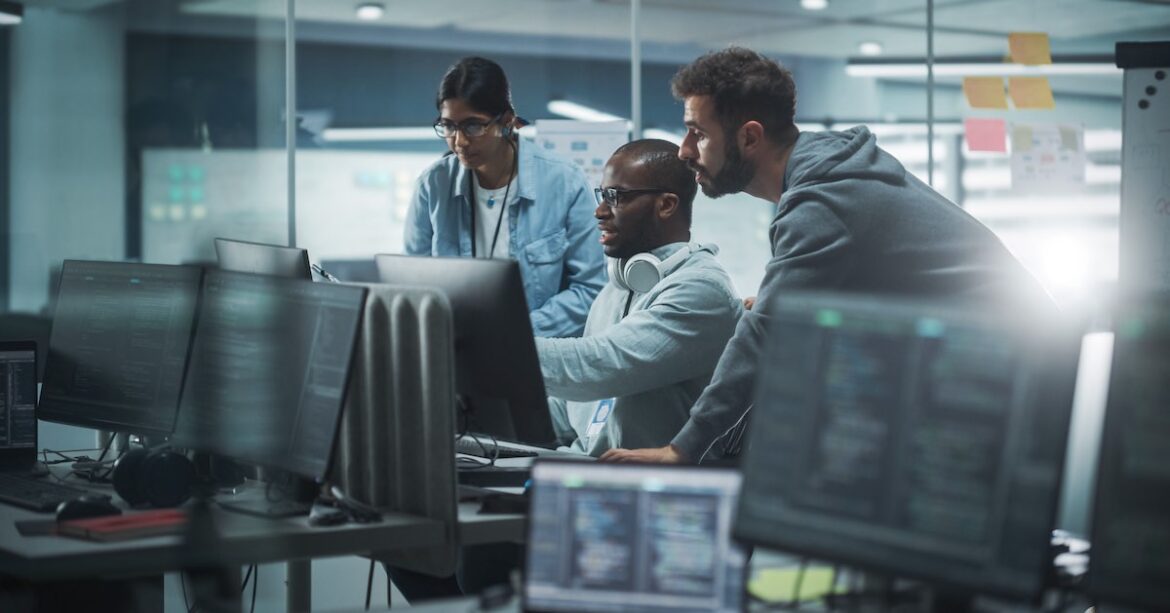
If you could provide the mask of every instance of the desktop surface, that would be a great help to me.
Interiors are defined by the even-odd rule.
[[[1102,439],[1093,518],[1091,563],[1089,569],[1089,593],[1099,601],[1159,609],[1170,603],[1170,432],[1170,312],[1170,296],[1163,294],[1134,300],[1117,317],[1109,394]]]
[[[729,537],[741,475],[735,470],[691,467],[619,465],[549,460],[533,465],[527,563],[523,592],[526,610],[652,612],[663,611],[741,611],[747,555]]]
[[[1049,542],[1059,493],[1077,358],[1079,336],[1043,333],[997,322],[983,314],[874,298],[792,293],[773,312],[755,407],[750,444],[743,459],[744,485],[734,534],[745,541],[928,582],[946,589],[1029,598],[1040,594],[1050,565]]]
[[[194,320],[202,271],[198,267],[66,260],[63,265],[49,347],[44,381],[37,418],[79,426],[152,435],[169,435],[174,424]]]

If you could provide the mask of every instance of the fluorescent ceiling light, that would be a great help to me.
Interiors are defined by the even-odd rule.
[[[597,122],[608,121],[617,121],[626,120],[627,118],[617,116],[580,104],[566,100],[550,100],[546,108],[550,113],[571,119],[583,121],[593,121]]]
[[[0,25],[15,25],[21,23],[23,12],[23,6],[19,3],[7,1],[0,1]]]
[[[381,128],[326,128],[321,135],[322,140],[328,142],[361,142],[438,140],[433,127],[385,127]]]
[[[1003,62],[1000,58],[935,59],[934,74],[938,76],[1018,76],[1023,75],[1044,76],[1067,75],[1121,75],[1123,71],[1107,58],[1090,58],[1082,56],[1064,61],[1057,60],[1054,64],[1033,66]],[[909,59],[903,58],[884,60],[856,59],[850,60],[846,67],[846,75],[858,77],[926,77],[927,69],[924,60],[917,58]]]
[[[368,21],[375,21],[381,19],[385,12],[384,6],[380,3],[369,2],[360,4],[356,8],[356,15],[359,20]]]
[[[826,9],[828,6],[828,0],[801,0],[801,4],[802,8],[812,11],[817,11]]]
[[[880,42],[872,41],[866,41],[860,43],[858,46],[858,51],[861,55],[871,57],[881,55],[884,49]]]

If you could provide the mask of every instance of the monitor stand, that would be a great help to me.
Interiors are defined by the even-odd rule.
[[[257,516],[278,518],[302,516],[308,515],[318,495],[318,485],[312,481],[283,471],[264,471],[265,482],[254,482],[252,486],[237,494],[217,499],[217,505],[227,510]]]

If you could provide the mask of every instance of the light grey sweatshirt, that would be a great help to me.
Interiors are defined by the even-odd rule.
[[[579,452],[598,455],[612,447],[636,448],[666,445],[687,420],[690,408],[710,380],[713,370],[743,310],[727,274],[708,250],[696,250],[645,295],[620,289],[611,282],[604,286],[589,311],[583,338],[536,338],[536,344],[555,426],[562,443]],[[600,400],[613,399],[612,409],[602,428],[590,430]],[[650,252],[663,260],[688,244],[674,243]],[[628,300],[630,312],[623,317]]]
[[[1054,308],[1050,298],[986,226],[907,172],[896,159],[878,147],[874,136],[863,126],[840,132],[801,132],[788,161],[778,211],[770,226],[772,253],[753,308],[744,315],[719,362],[713,380],[692,409],[690,419],[671,442],[691,461],[700,461],[720,436],[735,426],[749,410],[758,372],[772,366],[759,364],[769,310],[786,289],[810,289],[947,299],[999,308]]]

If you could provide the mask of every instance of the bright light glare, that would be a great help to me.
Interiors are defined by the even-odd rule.
[[[884,49],[880,42],[872,41],[866,41],[860,43],[858,46],[858,52],[862,55],[871,57],[881,55]]]
[[[581,121],[591,121],[596,122],[625,120],[625,118],[614,115],[595,109],[591,107],[566,100],[551,100],[547,106],[548,111],[553,114]]]
[[[356,15],[359,20],[368,21],[375,21],[381,19],[385,12],[384,5],[377,3],[364,3],[358,5],[356,9]]]

